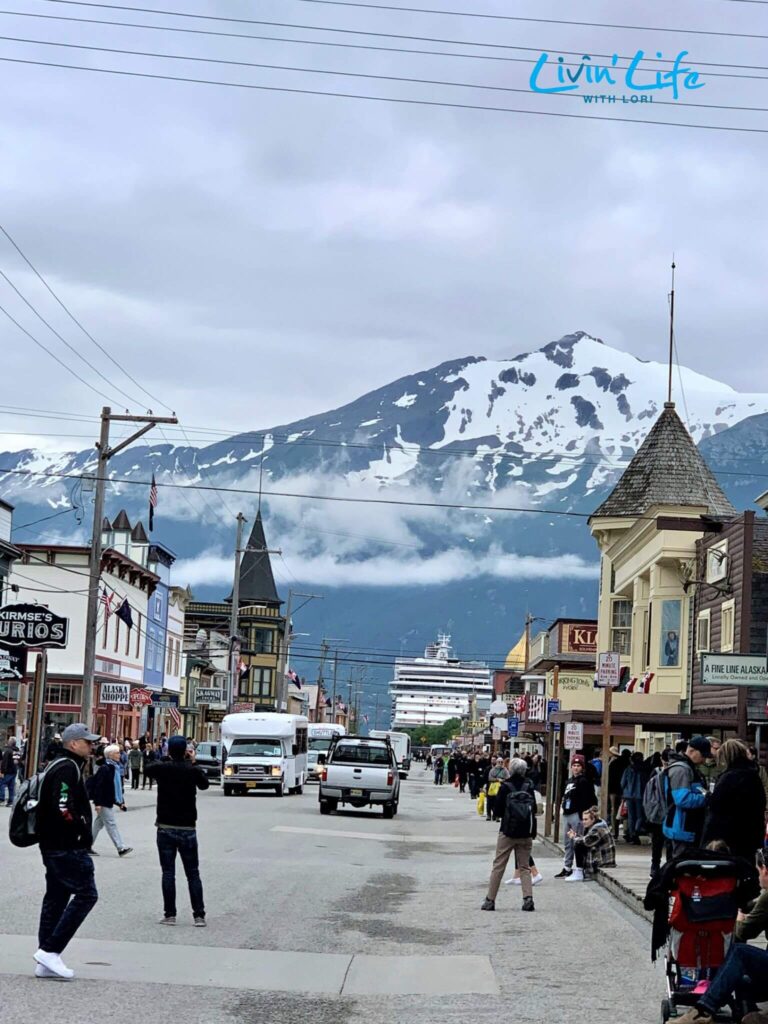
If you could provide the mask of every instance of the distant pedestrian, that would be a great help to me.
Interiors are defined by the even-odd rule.
[[[40,917],[35,975],[42,978],[55,977],[71,979],[75,973],[62,961],[62,953],[98,900],[92,859],[89,852],[92,842],[90,805],[83,777],[83,772],[98,737],[81,722],[66,727],[61,737],[62,751],[47,770],[42,782],[36,824],[41,854],[46,870],[46,887]]]
[[[16,742],[16,738],[12,736],[0,755],[0,804],[6,797],[6,806],[12,806],[14,798],[16,779],[18,768],[18,752]]]
[[[509,771],[504,768],[502,758],[494,758],[488,774],[488,782],[486,788],[486,816],[487,820],[498,820],[498,816],[496,810],[496,800],[503,783],[509,779],[510,775]]]
[[[117,851],[119,856],[123,857],[132,852],[132,848],[126,845],[122,839],[117,820],[117,809],[125,811],[123,795],[123,780],[120,764],[120,748],[115,744],[109,744],[104,751],[104,763],[95,774],[91,786],[91,796],[98,816],[93,829],[93,839],[94,843],[101,830],[105,828]]]
[[[142,765],[142,752],[136,740],[128,753],[128,760],[130,771],[131,789],[138,790]]]
[[[609,814],[608,821],[612,828],[614,838],[618,839],[620,823],[620,810],[622,802],[622,790],[621,779],[630,762],[631,753],[627,748],[622,752],[615,746],[609,748],[608,781]]]
[[[646,826],[651,836],[651,854],[650,877],[654,878],[659,872],[661,868],[661,858],[665,843],[663,831],[663,825],[667,810],[667,802],[664,786],[664,773],[669,763],[669,759],[672,751],[668,747],[652,759],[653,771],[646,785],[643,796],[643,810]]]
[[[447,780],[449,785],[453,785],[456,775],[456,759],[455,752],[451,752],[448,758],[447,765]]]
[[[444,768],[444,761],[442,756],[436,756],[434,763],[434,784],[437,786],[443,786]]]
[[[497,799],[497,805],[504,809],[487,894],[481,909],[487,911],[495,911],[495,900],[511,855],[515,853],[515,864],[520,876],[523,898],[522,911],[534,912],[533,891],[530,864],[533,840],[536,836],[537,828],[536,816],[537,808],[536,792],[527,776],[528,766],[522,758],[513,758],[510,763],[510,778],[502,784]]]
[[[574,859],[574,845],[573,838],[569,837],[569,832],[581,833],[581,819],[583,812],[596,805],[597,800],[593,784],[585,776],[585,759],[583,754],[575,754],[572,759],[570,775],[566,783],[562,804],[562,810],[564,818],[563,831],[565,838],[565,852],[563,868],[554,878],[567,878],[572,874]]]
[[[636,845],[641,845],[640,835],[644,828],[643,796],[647,780],[643,754],[639,751],[635,751],[631,756],[630,763],[622,775],[621,783],[622,795],[627,811],[627,842]]]
[[[150,740],[145,746],[142,756],[142,784],[141,788],[144,789],[148,783],[150,791],[153,787],[153,778],[147,771],[148,766],[156,761],[157,754]]]
[[[46,764],[51,762],[61,755],[63,749],[62,736],[56,732],[47,746],[44,761]],[[37,770],[37,766],[33,765],[28,770],[29,775],[33,774]]]
[[[206,921],[202,882],[199,871],[199,856],[197,836],[197,811],[196,800],[197,790],[209,789],[209,781],[204,771],[195,764],[195,751],[188,748],[183,736],[173,736],[168,743],[169,760],[152,762],[147,768],[148,774],[158,782],[156,825],[157,829],[157,845],[162,873],[162,887],[164,914],[160,924],[175,925],[177,916],[176,893],[176,854],[180,855],[187,880],[195,927],[205,927]]]
[[[756,853],[763,845],[765,833],[765,815],[766,807],[765,792],[754,760],[750,758],[747,746],[739,740],[729,738],[719,748],[717,759],[718,774],[714,789],[708,801],[702,841],[703,846],[715,840],[725,841],[732,856],[742,857],[752,862]]]
[[[457,762],[457,772],[459,780],[459,788],[461,793],[465,793],[468,779],[469,764],[467,756],[464,752],[459,754]]]

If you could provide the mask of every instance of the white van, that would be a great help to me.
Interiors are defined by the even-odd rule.
[[[407,779],[411,765],[411,739],[409,734],[402,732],[377,730],[373,730],[368,733],[371,738],[388,738],[396,757],[399,777],[402,779]]]
[[[334,737],[345,736],[347,731],[344,726],[330,722],[326,723],[309,723],[308,730],[307,782],[319,782],[319,773],[322,768],[320,761],[321,756],[325,759]]]
[[[273,789],[280,798],[287,793],[302,793],[307,771],[308,720],[305,716],[266,712],[250,712],[225,715],[221,725],[223,792],[225,796],[243,795],[252,789]]]

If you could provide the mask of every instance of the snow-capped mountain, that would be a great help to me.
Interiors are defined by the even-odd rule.
[[[163,444],[136,445],[109,463],[113,478],[147,479],[154,470],[159,484],[165,481],[207,482],[254,490],[261,473],[265,492],[287,477],[314,476],[375,488],[421,486],[440,493],[450,485],[467,494],[494,493],[514,485],[517,496],[532,504],[591,505],[590,497],[614,482],[662,409],[667,386],[667,366],[640,360],[580,331],[508,361],[468,356],[392,382],[339,409],[280,426],[241,434],[203,447]],[[741,394],[726,385],[683,367],[674,377],[675,399],[697,443],[768,409],[768,394]],[[29,451],[0,454],[2,468],[69,473],[85,472],[93,465],[92,450],[57,454]],[[0,474],[4,492],[57,506],[67,501],[69,485],[58,480]],[[133,489],[117,486],[129,498]]]

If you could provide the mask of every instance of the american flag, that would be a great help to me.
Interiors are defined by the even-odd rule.
[[[173,722],[176,728],[179,729],[181,725],[181,718],[179,710],[174,704],[169,709],[169,716]]]
[[[301,680],[297,673],[293,670],[289,670],[286,674],[286,677],[290,683],[291,682],[299,689],[301,689]]]
[[[158,503],[158,493],[154,473],[152,475],[149,497],[149,530],[152,531],[154,523],[154,511]]]
[[[105,621],[108,621],[109,617],[112,613],[112,602],[114,597],[113,593],[109,595],[105,586],[102,590],[100,601],[104,608]]]

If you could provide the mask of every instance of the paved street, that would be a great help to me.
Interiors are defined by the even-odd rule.
[[[193,929],[185,887],[180,890],[178,926],[160,927],[161,903],[150,793],[127,791],[131,809],[119,819],[124,837],[136,850],[128,859],[118,859],[105,834],[98,841],[97,879],[101,900],[64,958],[80,976],[72,983],[35,980],[31,956],[43,881],[39,854],[2,845],[3,911],[0,940],[0,1006],[12,1007],[15,1024],[52,1019],[68,1024],[124,1012],[156,1014],[172,1004],[174,1019],[209,1024],[270,1024],[380,1022],[402,1019],[418,1024],[437,1021],[612,1022],[628,1015],[638,1024],[657,1020],[663,973],[649,964],[647,926],[596,885],[569,885],[551,880],[558,862],[539,848],[535,856],[548,880],[535,890],[537,913],[520,913],[520,889],[503,885],[495,914],[480,913],[497,828],[477,816],[469,799],[446,787],[435,789],[419,765],[402,790],[400,812],[394,820],[356,811],[320,818],[315,787],[281,801],[270,795],[225,799],[217,786],[200,796],[200,842],[209,928]]]

